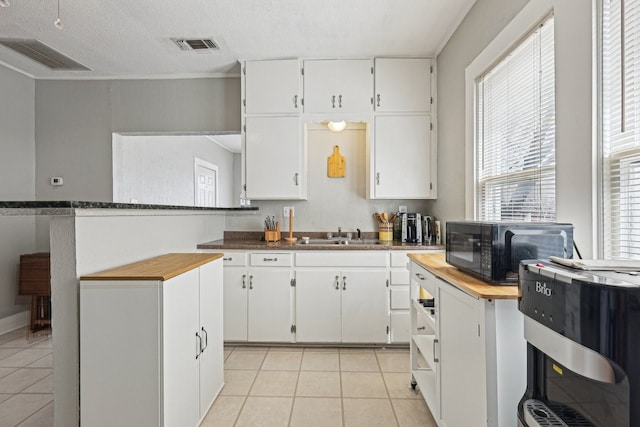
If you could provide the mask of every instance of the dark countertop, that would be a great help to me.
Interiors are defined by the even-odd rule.
[[[19,214],[29,214],[58,215],[67,214],[74,209],[121,209],[144,210],[188,210],[201,211],[224,212],[253,212],[258,211],[258,207],[203,207],[168,205],[140,204],[87,201],[0,201],[0,214],[12,215]],[[15,211],[23,211],[22,213]]]
[[[378,243],[364,244],[343,244],[311,245],[301,244],[301,236],[309,236],[313,239],[323,238],[327,233],[313,232],[295,232],[293,236],[298,238],[297,243],[290,243],[285,241],[286,233],[282,233],[282,240],[278,242],[265,242],[263,239],[263,232],[248,232],[226,231],[223,239],[198,244],[196,249],[219,250],[303,250],[307,251],[312,250],[320,251],[333,250],[402,250],[406,251],[415,250],[422,250],[443,251],[445,246],[439,245],[424,245],[409,243],[395,242],[380,242],[376,240],[378,232],[363,232],[362,237],[367,240],[374,240]]]

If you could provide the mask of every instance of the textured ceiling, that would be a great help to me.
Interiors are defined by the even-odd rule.
[[[386,56],[436,56],[476,0],[60,0],[62,29],[54,27],[57,10],[57,0],[9,0],[10,7],[0,7],[0,38],[16,38],[37,39],[86,66],[93,71],[53,71],[4,47],[0,47],[0,63],[35,78],[159,78],[238,75],[238,60],[251,59],[296,57],[307,58],[348,58]],[[221,51],[214,53],[182,52],[172,43],[170,37],[213,38],[221,47]]]

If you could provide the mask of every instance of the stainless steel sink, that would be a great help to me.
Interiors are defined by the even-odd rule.
[[[376,245],[381,243],[377,240],[369,239],[331,239],[333,240],[325,239],[310,239],[307,241],[303,240],[299,240],[295,245],[310,246],[324,246],[347,245]]]

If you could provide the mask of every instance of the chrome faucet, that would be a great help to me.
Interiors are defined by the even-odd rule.
[[[341,227],[338,227],[338,238],[341,238],[342,236],[341,232],[342,233]]]
[[[360,240],[361,240],[361,230],[358,228],[356,229],[357,233],[357,239]]]

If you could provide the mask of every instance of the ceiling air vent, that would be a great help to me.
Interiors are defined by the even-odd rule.
[[[91,69],[75,61],[61,53],[39,41],[34,39],[18,39],[0,38],[0,44],[37,62],[53,70],[81,70],[90,71]]]
[[[210,52],[219,51],[220,48],[216,42],[211,39],[200,39],[192,38],[194,39],[178,38],[170,38],[180,49],[184,51],[205,52]]]

